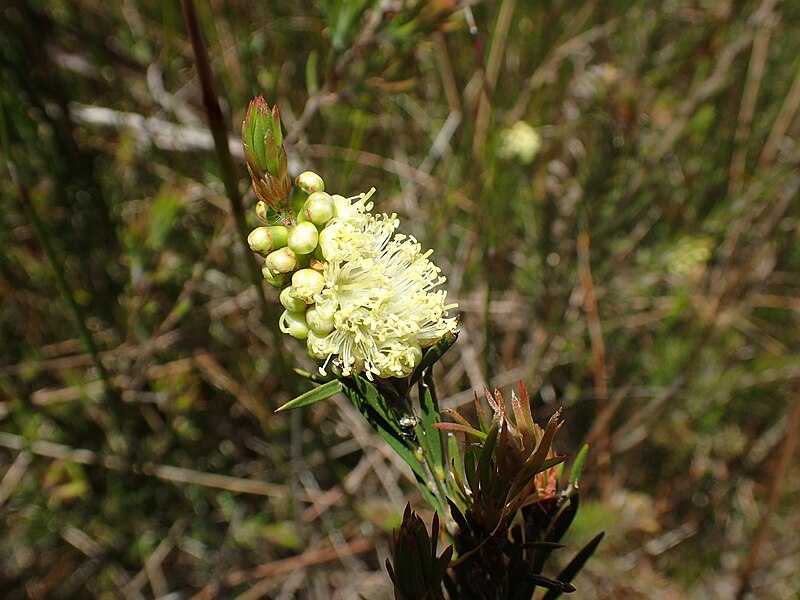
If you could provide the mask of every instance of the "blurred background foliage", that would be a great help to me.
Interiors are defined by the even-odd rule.
[[[565,406],[559,451],[573,453],[587,439],[594,449],[584,474],[584,504],[570,542],[576,547],[602,528],[609,536],[575,584],[584,598],[793,598],[800,585],[799,467],[789,460],[800,429],[800,272],[799,213],[800,3],[771,0],[671,0],[658,3],[368,0],[212,2],[197,5],[251,223],[256,224],[237,135],[249,99],[261,93],[281,108],[292,174],[311,168],[324,176],[328,190],[350,195],[377,186],[377,210],[399,213],[405,230],[432,248],[462,313],[462,335],[437,375],[444,407],[460,407],[485,384],[507,390],[521,379],[537,394],[540,420]],[[6,598],[325,598],[390,598],[389,576],[381,569],[407,497],[416,495],[410,475],[341,398],[296,414],[271,414],[302,387],[281,364],[311,367],[300,346],[274,339],[278,295],[268,288],[266,311],[247,277],[246,262],[256,260],[238,238],[214,153],[180,3],[6,0],[0,20],[0,51],[3,157],[0,275],[0,586]]]

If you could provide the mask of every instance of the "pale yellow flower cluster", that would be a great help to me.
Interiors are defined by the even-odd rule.
[[[332,365],[335,373],[345,376],[362,372],[368,379],[409,376],[420,361],[423,349],[433,344],[446,333],[456,329],[456,319],[446,314],[457,306],[446,302],[446,291],[437,289],[445,280],[437,266],[430,261],[431,250],[423,251],[416,239],[396,232],[399,222],[395,215],[371,214],[373,190],[348,199],[337,195],[329,196],[333,210],[315,211],[325,215],[323,222],[315,224],[314,231],[306,225],[314,220],[300,222],[287,232],[287,246],[280,248],[270,246],[265,263],[264,276],[277,287],[285,286],[279,298],[286,309],[280,320],[281,331],[306,342],[309,355],[324,362],[320,370],[324,375]],[[320,201],[324,192],[316,191],[305,202]],[[286,286],[289,273],[292,282]],[[291,253],[294,259],[285,259]]]

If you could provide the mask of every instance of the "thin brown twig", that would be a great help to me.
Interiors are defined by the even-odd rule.
[[[785,99],[773,124],[772,128],[764,145],[758,161],[758,170],[760,171],[773,162],[778,153],[781,142],[792,123],[800,107],[800,67],[798,70]]]
[[[157,593],[155,588],[161,586],[160,582],[154,585],[153,580],[153,574],[167,557],[174,547],[181,535],[188,525],[188,520],[184,518],[179,518],[172,526],[167,534],[145,561],[143,568],[133,577],[130,580],[122,592],[127,596],[139,591],[146,583],[150,579],[154,594],[154,597],[162,597],[166,595],[166,590],[161,593]]]
[[[484,93],[480,95],[473,139],[473,155],[478,158],[482,153],[487,141],[492,111],[492,98],[499,74],[503,58],[514,11],[516,7],[516,0],[504,0],[501,5],[495,27],[487,64],[484,69]]]
[[[578,262],[579,275],[583,293],[584,307],[586,314],[593,361],[593,377],[596,395],[597,415],[604,415],[608,404],[608,388],[606,368],[606,355],[598,306],[591,270],[589,255],[589,234],[585,231],[580,231],[577,240]],[[597,426],[597,445],[598,467],[601,490],[604,499],[612,495],[610,471],[611,466],[610,453],[610,436],[608,423],[603,423]]]
[[[746,563],[742,572],[739,588],[736,596],[737,600],[744,600],[751,586],[752,579],[758,567],[762,548],[766,542],[770,532],[770,521],[779,504],[790,464],[800,440],[800,384],[796,384],[795,389],[795,398],[788,418],[785,437],[772,478],[766,505],[762,514],[758,527],[751,543]]]
[[[31,452],[23,451],[19,453],[5,473],[0,481],[0,507],[2,507],[10,496],[26,472],[32,458]]]
[[[764,73],[773,27],[764,25],[756,32],[741,101],[736,130],[734,136],[735,145],[729,169],[730,182],[729,189],[729,196],[734,197],[741,193],[746,169],[747,144],[750,134],[753,117],[755,112],[757,96]]]
[[[337,560],[344,556],[350,556],[367,552],[374,550],[374,541],[370,539],[355,539],[339,547],[326,547],[309,550],[300,555],[263,564],[258,567],[247,570],[235,570],[228,573],[220,581],[208,585],[189,599],[192,600],[208,600],[218,597],[224,588],[228,588],[240,585],[254,579],[262,579],[280,576],[296,570]]]
[[[175,466],[146,462],[129,466],[122,458],[112,455],[103,455],[87,449],[76,448],[44,440],[27,440],[21,436],[0,431],[0,446],[19,451],[26,450],[34,455],[50,458],[67,460],[81,464],[98,466],[117,472],[135,472],[173,483],[183,483],[240,493],[285,499],[288,495],[285,486],[261,481],[204,472]],[[308,497],[302,496],[303,501],[309,501]]]

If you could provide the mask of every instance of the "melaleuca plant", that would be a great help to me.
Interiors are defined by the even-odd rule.
[[[593,539],[562,571],[553,577],[544,574],[545,563],[572,522],[579,505],[578,480],[588,447],[579,454],[565,483],[563,464],[566,457],[553,454],[552,442],[561,424],[559,410],[552,416],[544,430],[533,421],[529,397],[524,385],[520,382],[520,395],[511,394],[511,414],[501,393],[484,393],[493,414],[488,418],[476,393],[474,398],[478,423],[475,427],[456,411],[447,411],[456,423],[437,424],[438,429],[461,432],[466,436],[462,456],[454,452],[451,470],[456,489],[449,499],[451,513],[457,526],[453,536],[456,556],[445,582],[452,598],[530,600],[538,587],[547,589],[546,599],[554,598],[562,593],[574,591],[571,580],[599,544],[602,534]]]
[[[395,589],[396,600],[444,600],[442,584],[453,555],[453,547],[449,546],[437,557],[437,549],[439,534],[439,522],[438,515],[434,514],[430,536],[423,521],[407,504],[400,528],[394,532],[393,541],[392,559],[386,561],[386,566]]]
[[[394,539],[392,558],[387,564],[397,599],[414,600],[446,598],[529,599],[543,587],[548,599],[573,590],[570,581],[599,544],[599,535],[563,570],[554,576],[545,575],[545,563],[575,516],[578,507],[577,478],[585,451],[580,454],[565,485],[559,472],[565,457],[554,455],[551,442],[559,426],[560,410],[543,430],[533,422],[528,395],[522,385],[519,397],[512,395],[510,414],[501,395],[485,393],[493,414],[489,419],[475,396],[479,423],[474,427],[457,412],[448,412],[455,422],[442,423],[432,368],[458,338],[458,319],[450,314],[457,306],[447,302],[441,272],[415,239],[399,232],[398,216],[372,212],[374,190],[349,196],[326,192],[324,178],[310,171],[299,174],[291,186],[278,112],[260,97],[252,101],[241,129],[247,165],[258,201],[254,210],[263,224],[252,231],[248,239],[251,249],[264,258],[262,273],[269,284],[279,289],[279,300],[285,309],[279,320],[279,330],[302,343],[310,356],[320,362],[317,373],[299,372],[317,386],[277,410],[302,408],[343,392],[375,430],[412,469],[422,493],[436,511],[430,536],[420,517],[408,508]],[[451,545],[437,556],[440,516]],[[464,445],[458,446],[457,434],[464,434]]]

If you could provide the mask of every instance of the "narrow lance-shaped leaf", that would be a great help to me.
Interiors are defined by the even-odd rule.
[[[585,444],[578,453],[571,467],[569,479],[569,484],[575,486],[578,484],[584,464],[588,455],[589,448],[589,444]]]
[[[605,535],[604,533],[600,533],[588,543],[558,575],[557,579],[563,583],[570,583],[579,572],[588,560],[596,550]],[[543,600],[556,600],[562,593],[556,590],[551,590],[544,596]]]
[[[430,461],[434,474],[438,479],[443,480],[447,465],[440,432],[436,425],[441,421],[436,394],[435,385],[432,377],[431,368],[425,374],[418,387],[419,391],[420,405],[422,414],[421,419],[417,426],[417,436],[419,441],[423,446]]]
[[[278,106],[273,104],[272,111],[272,121],[273,125],[272,129],[274,137],[274,141],[275,145],[279,150],[283,143],[282,132]]]
[[[551,448],[553,439],[558,428],[558,421],[560,418],[561,408],[550,419],[540,442],[536,449],[527,460],[524,466],[517,475],[511,488],[508,497],[509,501],[513,499],[527,484],[534,475],[539,472]]]
[[[275,410],[275,412],[280,412],[308,406],[327,399],[331,397],[343,389],[338,380],[334,380],[321,385],[287,402]]]
[[[437,423],[436,428],[445,431],[462,432],[468,435],[470,435],[483,442],[487,439],[487,434],[484,433],[475,429],[470,426],[457,423]]]
[[[481,493],[489,493],[490,489],[490,483],[493,470],[493,455],[499,433],[499,426],[495,423],[490,430],[485,443],[479,451],[480,455],[478,464],[479,472],[479,480]]]
[[[455,342],[458,336],[458,330],[453,331],[449,331],[442,336],[434,345],[427,349],[420,362],[412,374],[409,385],[414,385],[422,376],[425,371],[439,360]]]
[[[391,408],[383,395],[366,379],[357,375],[354,375],[344,380],[346,389],[354,389],[358,394],[376,413],[385,423],[389,430],[402,439],[402,429],[399,423],[399,418]]]
[[[403,432],[397,416],[390,407],[385,397],[365,379],[357,376],[353,376],[342,380],[344,385],[343,391],[350,399],[353,404],[378,434],[409,466],[417,479],[421,493],[434,509],[441,511],[445,509],[441,502],[430,489],[429,477],[424,465],[423,458],[413,441]]]

